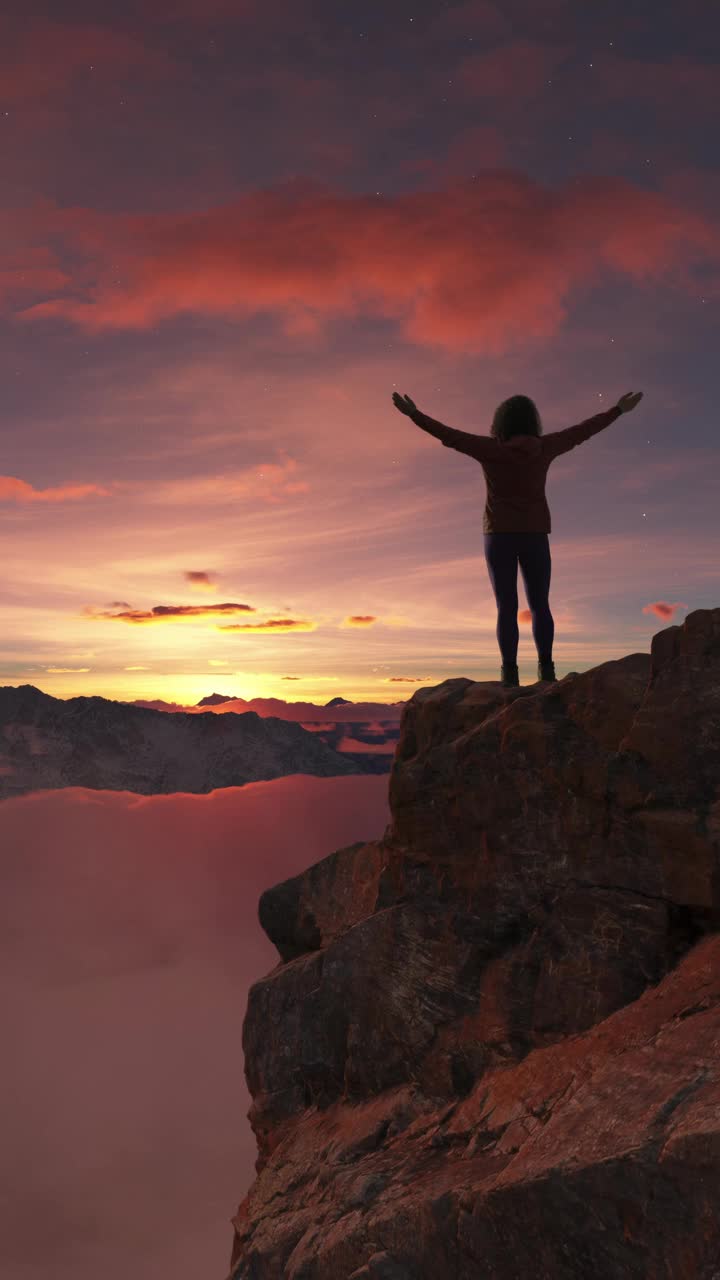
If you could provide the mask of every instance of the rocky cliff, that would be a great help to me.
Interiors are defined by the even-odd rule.
[[[405,707],[390,782],[391,822],[379,841],[344,848],[262,895],[258,913],[281,961],[250,989],[243,1033],[246,1078],[253,1101],[249,1115],[258,1142],[257,1178],[234,1218],[231,1280],[566,1280],[712,1280],[720,1271],[720,608],[698,611],[654,636],[650,655],[637,653],[552,684],[513,689],[458,678],[416,692]]]

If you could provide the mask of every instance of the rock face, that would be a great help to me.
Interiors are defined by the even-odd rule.
[[[296,723],[248,712],[244,714],[173,714],[97,697],[55,698],[30,685],[0,687],[0,800],[38,789],[77,786],[99,789],[119,789],[145,794],[169,793],[179,791],[205,793],[220,788],[299,773],[326,777],[367,773],[363,762],[340,754]]]
[[[234,1217],[231,1280],[525,1280],[627,1280],[717,1280],[720,1275],[720,635],[720,608],[697,611],[653,637],[651,655],[633,654],[553,684],[511,689],[457,678],[416,692],[405,707],[390,782],[392,821],[379,841],[344,848],[261,896],[259,919],[282,959],[250,989],[243,1033],[251,1121],[258,1143],[256,1181]]]

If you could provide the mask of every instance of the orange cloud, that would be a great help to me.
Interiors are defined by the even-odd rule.
[[[620,178],[580,177],[562,189],[550,189],[525,176],[501,169],[436,190],[385,197],[339,193],[320,183],[295,178],[269,190],[251,191],[229,205],[191,213],[115,214],[78,208],[61,209],[48,200],[22,214],[24,234],[46,243],[49,235],[57,236],[83,258],[77,279],[55,297],[38,300],[17,313],[26,320],[59,316],[91,331],[151,328],[162,319],[184,313],[219,314],[240,319],[255,313],[278,312],[286,318],[373,314],[398,320],[407,339],[454,349],[502,353],[519,340],[552,336],[563,322],[572,292],[613,271],[635,279],[665,277],[676,267],[675,284],[697,258],[708,266],[720,260],[720,230],[716,223],[660,192],[636,187]]]
[[[283,619],[273,619],[263,622],[247,624],[229,624],[215,628],[222,631],[240,631],[259,632],[268,630],[277,631],[314,631],[317,627],[316,623],[301,619],[281,618]]]
[[[672,619],[679,608],[688,608],[687,604],[681,602],[671,604],[664,601],[657,601],[642,607],[642,612],[648,614],[653,614],[663,620]]]
[[[108,496],[110,492],[107,488],[93,484],[67,485],[45,489],[37,489],[27,482],[16,477],[10,476],[0,476],[0,501],[9,500],[19,502],[58,502],[74,500],[92,495]]]
[[[519,622],[524,623],[530,623],[532,620],[532,615],[530,609],[522,609],[518,611],[517,617]]]
[[[106,610],[95,610],[89,606],[83,610],[83,616],[99,619],[103,618],[134,623],[148,623],[174,621],[207,617],[219,614],[223,615],[241,612],[256,612],[254,607],[238,603],[224,603],[211,605],[188,605],[156,606],[149,610],[133,610],[127,605],[119,614]]]
[[[377,617],[370,615],[351,615],[342,622],[342,626],[369,626],[378,621]]]
[[[392,677],[387,677],[387,682],[422,683],[433,679],[433,676],[419,677],[411,677],[396,676]]]

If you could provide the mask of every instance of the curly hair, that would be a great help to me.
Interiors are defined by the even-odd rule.
[[[504,442],[517,435],[527,435],[540,436],[542,432],[542,424],[538,410],[533,400],[521,393],[510,397],[501,403],[495,411],[490,435]]]

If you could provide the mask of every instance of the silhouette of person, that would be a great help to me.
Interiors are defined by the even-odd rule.
[[[551,561],[549,541],[551,518],[545,494],[546,473],[552,460],[590,438],[636,407],[644,393],[625,393],[614,406],[568,428],[544,435],[537,407],[529,397],[517,394],[502,402],[495,411],[489,437],[454,429],[422,413],[408,395],[391,395],[396,408],[445,445],[476,459],[483,467],[487,491],[483,522],[485,558],[498,612],[496,633],[502,661],[501,682],[506,687],[518,687],[517,647],[519,641],[517,579],[518,563],[522,573],[538,658],[538,681],[556,681],[553,659],[554,623],[549,604]]]

